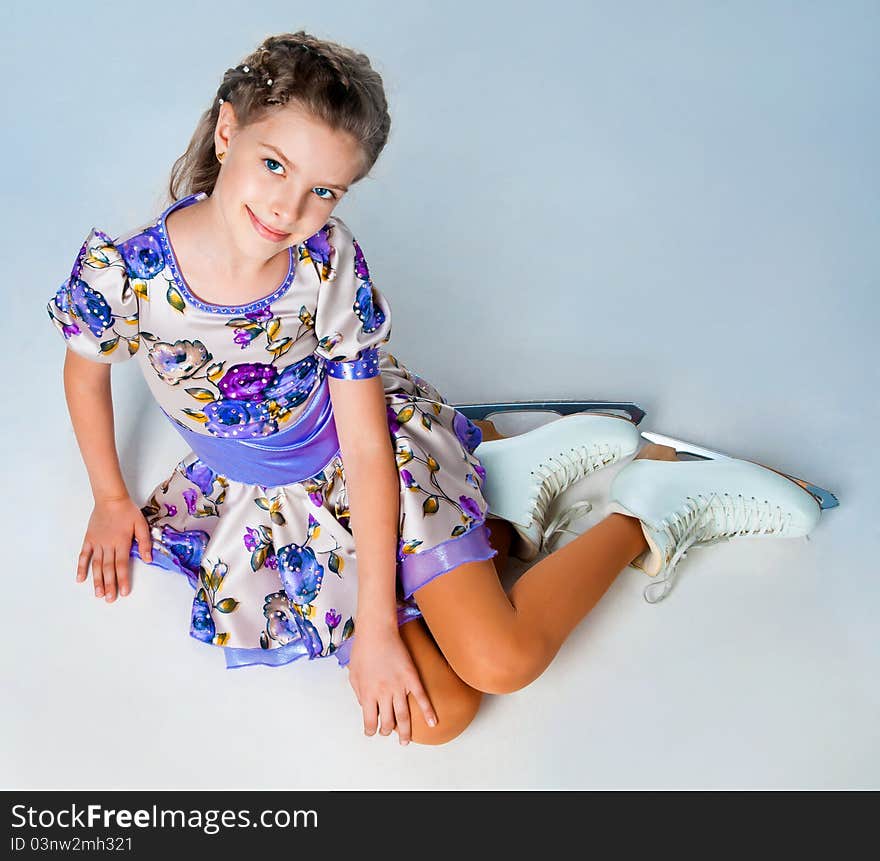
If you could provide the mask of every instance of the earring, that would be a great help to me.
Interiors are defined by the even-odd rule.
[[[222,162],[223,159],[226,153],[224,152],[220,153],[218,153],[217,156],[218,160]]]

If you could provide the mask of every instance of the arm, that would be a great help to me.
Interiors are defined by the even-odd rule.
[[[381,375],[366,379],[350,380],[329,377],[329,388],[345,474],[352,528],[356,546],[358,574],[358,627],[397,628],[395,584],[399,530],[400,478],[396,465],[387,419],[387,410]]]
[[[66,353],[63,374],[64,387],[68,408],[75,434],[89,477],[94,499],[122,499],[128,497],[128,491],[121,473],[115,442],[113,407],[110,380],[111,368],[110,364],[91,361],[68,349]]]
[[[118,594],[126,595],[130,593],[129,551],[133,534],[138,540],[139,555],[147,562],[152,561],[152,544],[149,528],[143,515],[130,497],[121,472],[115,442],[114,423],[109,364],[96,362],[67,349],[64,367],[64,386],[72,424],[88,472],[95,504],[87,529],[77,568],[77,582],[85,582],[91,564],[96,597],[114,601]]]

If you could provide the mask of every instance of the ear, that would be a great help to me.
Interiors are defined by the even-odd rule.
[[[229,148],[229,143],[236,131],[237,127],[237,121],[233,107],[229,101],[224,101],[220,106],[214,136],[214,140],[217,151],[226,152]]]

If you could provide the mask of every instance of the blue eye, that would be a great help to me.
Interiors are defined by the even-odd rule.
[[[317,192],[318,191],[328,192],[329,197],[319,194],[318,195],[321,199],[326,200],[336,199],[336,194],[329,189],[321,187],[316,187]],[[262,159],[263,163],[271,162],[283,168],[283,165],[275,159],[268,157]],[[280,175],[270,168],[269,171],[276,175]]]

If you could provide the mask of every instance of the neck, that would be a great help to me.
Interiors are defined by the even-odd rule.
[[[219,203],[213,195],[189,207],[191,221],[189,233],[204,267],[210,270],[212,274],[228,283],[258,283],[275,270],[279,254],[283,254],[285,261],[289,258],[287,248],[269,258],[264,259],[247,256],[240,251],[230,226],[224,218]]]

